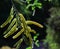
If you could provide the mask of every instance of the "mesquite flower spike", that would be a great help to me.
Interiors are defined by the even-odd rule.
[[[40,24],[34,21],[26,20],[25,17],[23,16],[24,15],[18,12],[18,13],[16,13],[17,16],[15,18],[13,13],[15,12],[13,11],[13,7],[11,8],[10,16],[7,18],[7,20],[0,26],[1,28],[5,27],[7,24],[10,23],[9,27],[7,28],[7,30],[3,33],[4,34],[4,38],[8,38],[10,35],[14,34],[15,32],[18,31],[17,34],[13,35],[13,37],[11,38],[15,39],[18,38],[21,34],[23,35],[22,38],[19,41],[17,41],[17,43],[14,45],[17,46],[17,49],[18,49],[19,45],[22,43],[23,40],[25,41],[25,39],[31,44],[29,44],[32,49],[32,43],[33,43],[33,40],[31,34],[30,33],[32,32],[33,33],[36,34],[36,31],[34,29],[31,29],[31,27],[29,25],[33,24],[34,25],[38,26],[38,27],[43,28],[43,25]],[[18,27],[23,27],[19,29]],[[23,36],[26,36],[25,38]],[[27,37],[29,40],[27,40]],[[20,19],[18,20],[18,19]],[[18,22],[20,22],[18,23]],[[20,24],[20,23],[22,23]],[[19,31],[18,30],[19,30]]]

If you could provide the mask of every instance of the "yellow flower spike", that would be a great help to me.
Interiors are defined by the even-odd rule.
[[[27,37],[28,39],[29,35],[28,34],[30,33],[31,29],[29,26],[27,26],[24,32],[24,33]]]
[[[43,25],[40,24],[34,21],[26,21],[26,24],[33,24],[41,28],[43,28]]]
[[[28,39],[28,33],[29,33],[26,29],[24,33],[25,34]]]
[[[4,38],[7,38],[8,37],[18,30],[19,29],[15,27],[17,27],[16,23],[6,35],[4,35]]]
[[[21,42],[22,44],[23,38],[22,38],[14,44],[14,47],[18,45],[18,43],[20,47]]]
[[[10,15],[13,15],[14,11],[13,5],[10,11]]]
[[[11,21],[13,17],[13,15],[12,15],[10,16],[9,16],[5,22],[0,26],[2,28],[6,26],[10,21],[11,23]]]
[[[20,13],[18,13],[18,16],[20,17],[19,20],[16,20],[17,19],[17,17],[16,18],[13,18],[14,16],[13,16],[14,14],[13,13],[15,12],[13,11],[13,7],[11,8],[10,16],[7,18],[7,20],[0,26],[2,28],[5,27],[7,24],[11,22],[11,23],[7,29],[3,34],[6,34],[4,35],[5,38],[9,37],[10,35],[14,34],[14,32],[16,32],[18,30],[17,25],[19,27],[19,24],[18,21],[20,22],[21,21],[21,24],[20,25],[23,28],[15,35],[12,38],[14,39],[18,38],[23,33],[23,35],[25,34],[27,38],[30,38],[28,39],[29,40],[29,44],[31,48],[32,49],[33,40],[32,37],[30,33],[31,32],[35,34],[36,33],[36,31],[32,29],[31,28],[30,26],[28,26],[29,24],[33,24],[41,28],[43,28],[43,25],[40,24],[34,21],[26,21],[24,17],[23,14]],[[19,45],[21,44],[24,38],[22,38],[14,45],[17,46],[17,49],[18,49]],[[12,20],[12,23],[11,20]],[[19,21],[19,20],[21,20]],[[13,19],[13,20],[12,19]],[[14,26],[13,26],[14,25]]]
[[[24,34],[28,37],[26,38],[29,38],[29,43],[31,44],[29,44],[32,48],[32,43],[33,45],[32,41],[33,43],[32,37],[30,33],[31,32],[27,32]]]
[[[20,17],[20,19],[23,24],[24,29],[26,29],[27,26],[25,21],[26,21],[23,15],[24,14],[19,13],[18,14]]]
[[[21,29],[17,34],[12,37],[14,39],[15,39],[21,35],[24,31],[24,29]]]
[[[23,15],[24,14],[19,13],[18,14],[20,17],[21,22],[23,23],[24,33],[27,37],[28,37],[29,30],[28,32],[26,21]]]
[[[23,15],[24,14],[18,13],[19,17],[20,15],[20,20],[25,23],[26,20],[25,19]]]
[[[32,41],[33,43],[32,37],[30,33],[31,29],[28,25],[26,28],[26,32],[24,33],[27,37],[28,39],[29,37],[30,44],[29,44],[32,48]]]
[[[34,30],[30,28],[32,27],[27,26],[27,27],[29,31],[29,32],[33,32],[35,35],[36,31]]]
[[[31,31],[31,27],[27,26],[28,31],[30,32]]]
[[[23,36],[25,44],[28,45],[30,44],[28,43],[30,43],[28,38],[25,36]]]
[[[1,28],[5,27],[8,23],[10,23],[14,16],[13,15],[13,6],[10,11],[10,14],[6,21],[0,26]]]
[[[3,34],[5,34],[10,31],[10,30],[15,23],[16,22],[16,18],[15,17],[7,29]]]
[[[30,43],[31,48],[32,48],[33,40],[31,34],[29,32],[28,36]]]
[[[33,33],[36,34],[36,31],[32,29],[33,30],[29,31]]]

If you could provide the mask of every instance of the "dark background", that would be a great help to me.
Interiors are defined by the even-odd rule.
[[[36,11],[35,16],[31,16],[30,19],[40,23],[45,27],[42,29],[41,29],[36,26],[31,27],[34,28],[37,32],[38,33],[40,34],[38,38],[39,40],[39,41],[43,39],[45,39],[46,35],[47,35],[46,32],[46,28],[45,24],[47,23],[47,18],[51,17],[50,16],[50,14],[48,10],[51,8],[51,3],[50,3],[47,1],[39,0],[41,1],[43,5],[42,9],[40,9],[36,8]],[[0,25],[6,20],[9,15],[10,10],[12,5],[10,0],[0,0]],[[6,40],[3,36],[3,32],[6,30],[7,26],[3,28],[0,28],[0,47],[6,45],[8,45],[12,47],[13,45],[17,40],[17,39],[14,40],[10,37],[9,36]]]

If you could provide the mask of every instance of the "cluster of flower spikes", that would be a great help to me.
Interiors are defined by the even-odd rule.
[[[18,38],[21,34],[26,35],[23,37],[19,39],[21,40],[17,41],[15,45],[14,46],[18,47],[15,49],[18,49],[23,41],[24,40],[25,40],[25,38],[23,38],[26,36],[26,39],[28,38],[29,38],[29,41],[27,41],[31,44],[29,44],[31,48],[32,49],[32,44],[33,40],[31,35],[30,32],[34,33],[35,35],[36,31],[33,29],[31,29],[31,27],[29,25],[33,24],[41,28],[43,28],[43,25],[40,24],[34,21],[26,20],[23,15],[24,14],[18,13],[20,12],[16,13],[18,16],[14,17],[14,13],[13,15],[14,11],[13,9],[14,9],[12,6],[9,17],[7,19],[0,27],[0,28],[4,28],[7,24],[10,24],[6,30],[5,30],[3,34],[4,34],[4,38],[7,38],[12,35],[16,32],[18,31],[18,32],[18,33],[11,38],[15,39]],[[21,27],[22,27],[19,31],[18,30],[20,26]]]

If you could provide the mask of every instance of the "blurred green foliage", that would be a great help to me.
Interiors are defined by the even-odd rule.
[[[32,3],[29,2],[32,0],[27,1],[28,4],[26,8],[29,9],[30,6],[32,9],[33,10],[35,10],[36,7],[40,9],[41,7],[42,9],[42,3],[38,2],[38,0],[34,0],[34,2]]]

